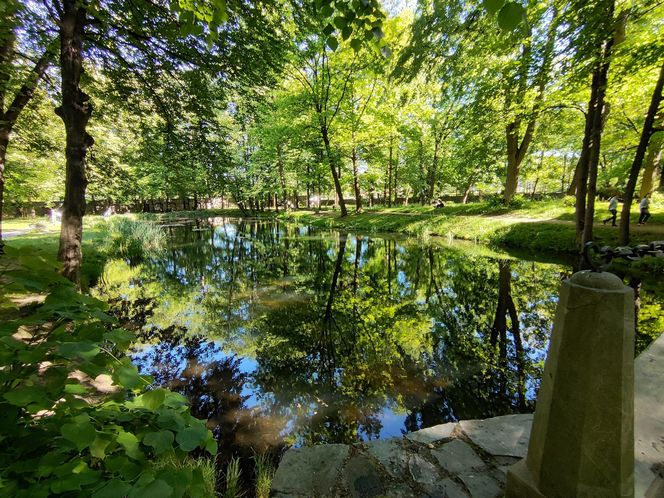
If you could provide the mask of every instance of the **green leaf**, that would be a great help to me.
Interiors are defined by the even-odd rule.
[[[326,41],[327,46],[332,50],[334,51],[338,48],[339,44],[337,39],[333,36],[329,36]]]
[[[333,15],[334,11],[334,9],[329,5],[324,5],[320,10],[322,17],[329,17]]]
[[[202,447],[206,444],[208,436],[207,428],[201,423],[185,428],[177,433],[176,439],[182,450],[187,452],[191,451],[200,446]]]
[[[70,359],[79,358],[86,360],[90,360],[100,353],[100,348],[96,345],[92,343],[76,342],[70,342],[66,343],[62,343],[58,348],[58,352],[63,356]]]
[[[525,12],[524,8],[520,5],[514,2],[508,2],[499,11],[497,20],[498,20],[499,27],[505,31],[509,31],[513,30],[521,23],[524,18]]]
[[[339,29],[342,30],[347,26],[346,20],[344,17],[338,16],[336,17],[335,17],[333,21],[335,26]]]
[[[133,365],[123,365],[116,369],[112,376],[115,383],[125,388],[132,389],[139,388],[142,384],[142,380],[138,372],[138,368]]]
[[[105,449],[109,444],[111,440],[101,437],[97,436],[94,441],[90,445],[90,452],[93,457],[101,459],[104,459],[106,455],[105,453]]]
[[[483,0],[483,5],[485,9],[488,13],[492,15],[499,11],[503,6],[505,2],[504,0]]]
[[[96,431],[93,425],[88,421],[81,422],[64,424],[61,428],[60,431],[63,437],[75,444],[78,450],[80,451],[89,446],[96,438]]]
[[[132,486],[128,483],[119,479],[112,479],[106,483],[94,493],[92,494],[92,498],[116,498],[126,496],[131,489]]]
[[[146,434],[143,440],[143,444],[152,447],[157,455],[159,455],[172,448],[173,443],[175,438],[172,432],[168,430],[161,430],[163,431],[151,432]]]
[[[158,388],[153,390],[148,391],[141,395],[142,402],[145,407],[152,411],[156,411],[164,402],[166,393],[166,389]]]
[[[145,457],[139,448],[139,440],[133,433],[129,432],[122,431],[118,434],[117,439],[118,443],[122,445],[125,448],[126,454],[132,458],[139,460],[141,460]]]
[[[105,333],[103,337],[106,340],[115,344],[118,348],[123,350],[130,345],[135,338],[134,334],[126,330],[122,329],[116,329]]]
[[[331,24],[327,24],[322,30],[324,35],[327,36],[328,36],[334,33],[335,29]]]
[[[347,40],[351,35],[353,31],[351,27],[350,26],[346,26],[346,27],[342,29],[342,36],[343,40]]]
[[[85,394],[90,390],[84,386],[80,384],[66,384],[64,387],[64,392],[69,394],[80,395]]]
[[[140,496],[142,498],[166,498],[172,496],[173,488],[164,481],[159,479],[156,479],[147,485],[143,487],[138,490],[136,496]]]
[[[4,394],[4,398],[10,403],[17,406],[26,406],[32,403],[43,403],[46,399],[43,388],[39,387],[28,386],[26,387],[20,387]]]
[[[354,38],[350,41],[350,45],[356,53],[357,52],[362,48],[362,40]]]

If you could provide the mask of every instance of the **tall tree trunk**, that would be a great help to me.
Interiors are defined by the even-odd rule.
[[[335,192],[338,199],[342,218],[343,217],[347,216],[347,211],[340,183],[340,179],[337,173],[337,161],[332,151],[326,126],[321,126],[321,132],[330,168],[333,178]]]
[[[582,149],[577,168],[580,168],[576,196],[576,236],[577,245],[580,251],[584,244],[593,239],[593,226],[597,173],[600,154],[602,130],[609,107],[605,105],[605,98],[612,50],[615,42],[619,42],[617,35],[624,18],[616,28],[613,19],[615,0],[607,0],[606,5],[606,19],[607,31],[603,39],[602,45],[598,47],[597,58],[593,72],[591,87],[591,96],[589,101]]]
[[[4,196],[4,189],[5,179],[4,174],[5,168],[6,154],[9,142],[9,132],[4,129],[0,129],[0,253],[2,253],[4,242],[3,244],[2,231],[3,218]]]
[[[556,37],[556,31],[559,21],[557,9],[555,9],[547,31],[547,36],[543,51],[542,61],[533,81],[537,91],[533,105],[525,127],[523,138],[518,138],[523,118],[518,114],[506,127],[507,163],[505,188],[503,201],[508,204],[513,198],[517,191],[521,163],[525,157],[533,137],[537,120],[543,101],[546,84],[548,80]],[[532,48],[528,40],[522,47],[521,64],[516,83],[516,105],[522,105],[525,99],[528,86],[529,74],[532,58]],[[508,91],[506,99],[506,108],[510,109],[512,102],[512,94]]]
[[[664,87],[664,63],[662,63],[660,70],[658,79],[653,92],[642,130],[640,139],[631,168],[627,184],[623,198],[623,205],[620,222],[620,240],[621,244],[627,244],[629,241],[629,226],[631,206],[640,169],[651,137],[655,130],[654,126],[655,118],[662,100],[662,94]]]
[[[86,127],[92,113],[92,107],[86,94],[80,90],[80,81],[83,70],[83,41],[86,22],[86,10],[78,0],[63,0],[63,13],[59,28],[61,49],[60,54],[62,97],[62,105],[56,109],[56,114],[60,116],[64,122],[66,133],[66,180],[58,258],[63,264],[63,275],[80,286],[80,269],[82,262],[81,244],[83,227],[83,217],[85,213],[85,193],[87,185],[85,162],[87,150],[94,142],[92,138],[86,131]]]
[[[437,170],[439,151],[440,146],[442,139],[443,132],[441,131],[439,135],[436,131],[435,125],[433,129],[434,137],[434,150],[432,162],[429,170],[428,179],[428,184],[427,201],[430,202],[432,201],[435,193],[435,187],[437,174]]]
[[[353,185],[355,197],[355,210],[358,214],[362,209],[362,203],[360,190],[359,185],[358,171],[357,162],[357,149],[355,145],[353,145],[351,153],[351,157],[353,176]]]
[[[395,152],[394,164],[393,169],[393,184],[394,202],[394,206],[398,206],[398,188],[397,190],[398,177],[399,151],[397,145]]]
[[[393,172],[393,138],[391,135],[390,140],[389,150],[388,165],[388,176],[387,180],[388,184],[387,196],[387,204],[390,208],[392,204],[392,190],[393,182],[392,184]]]
[[[639,197],[643,197],[647,194],[652,193],[654,189],[656,174],[662,162],[662,158],[664,150],[664,146],[661,141],[654,138],[652,138],[650,143],[645,161],[641,187],[639,193]]]
[[[286,181],[282,153],[282,147],[280,143],[277,147],[277,163],[278,171],[282,193],[282,202],[285,211],[286,207],[287,195]]]

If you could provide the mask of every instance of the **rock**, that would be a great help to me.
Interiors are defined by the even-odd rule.
[[[394,439],[376,440],[368,442],[367,446],[369,453],[378,460],[392,477],[398,478],[403,477],[408,465],[408,455],[407,450],[403,447],[401,439]]]
[[[415,454],[410,457],[408,465],[410,473],[413,479],[427,494],[430,498],[467,498],[468,496],[460,485],[448,478],[441,478],[438,468],[427,460],[420,456]]]
[[[362,455],[357,455],[350,458],[344,467],[343,472],[343,477],[348,487],[351,494],[354,498],[371,498],[384,495],[385,491],[385,480],[381,475],[374,461],[366,456]]]
[[[431,451],[432,455],[437,459],[439,463],[448,473],[453,474],[464,472],[470,472],[487,466],[468,444],[458,439],[454,440],[437,449]]]
[[[300,448],[292,448],[287,451],[281,461],[272,484],[272,494],[281,498],[291,497],[332,496],[336,480],[341,468],[349,453],[349,446],[341,444],[329,444]]]
[[[408,433],[405,437],[412,441],[427,444],[447,439],[451,439],[454,430],[458,424],[453,422],[451,423],[443,424],[419,430],[414,432]]]
[[[481,473],[465,473],[459,474],[459,478],[463,481],[469,492],[472,498],[494,498],[502,496],[503,492],[498,482],[488,475]]]
[[[483,420],[470,420],[460,422],[461,429],[473,443],[488,453],[495,456],[509,456],[522,458],[526,456],[533,417],[532,414],[502,416]]]
[[[387,490],[384,495],[385,498],[429,498],[425,495],[419,494],[408,486],[404,484],[399,484]]]

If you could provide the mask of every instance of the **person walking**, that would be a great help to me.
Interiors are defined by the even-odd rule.
[[[611,216],[602,221],[605,225],[608,221],[612,221],[612,226],[617,226],[616,221],[618,204],[619,200],[617,195],[613,195],[609,201],[609,205],[608,209],[611,214]]]
[[[638,222],[638,225],[642,225],[646,223],[646,222],[651,216],[649,211],[650,201],[650,194],[646,194],[642,199],[640,203],[640,214]]]

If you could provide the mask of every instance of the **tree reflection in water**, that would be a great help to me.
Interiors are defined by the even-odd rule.
[[[221,444],[230,453],[245,455],[284,443],[348,442],[392,435],[458,419],[479,418],[532,410],[554,313],[559,283],[570,271],[563,266],[482,254],[480,249],[461,250],[400,238],[364,237],[266,221],[212,220],[213,229],[185,227],[171,230],[169,251],[132,268],[122,261],[109,262],[99,292],[107,296],[119,316],[137,331],[136,363],[159,384],[168,385],[189,396],[195,414],[208,419]],[[640,285],[641,315],[653,329],[652,313],[644,313],[644,303],[661,311],[661,299]]]

